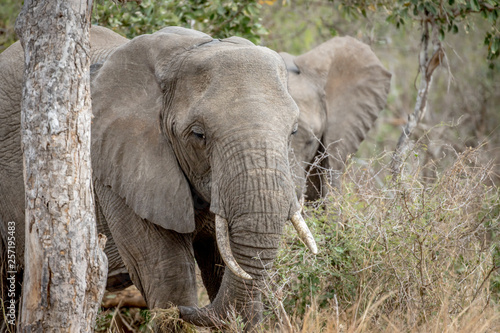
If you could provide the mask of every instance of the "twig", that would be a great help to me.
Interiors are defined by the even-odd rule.
[[[490,278],[491,274],[500,268],[500,266],[493,266],[484,279],[479,287],[476,291],[472,300],[471,303],[472,304],[477,297],[480,291],[483,287],[486,281]]]

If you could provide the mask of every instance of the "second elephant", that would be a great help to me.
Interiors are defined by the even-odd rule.
[[[295,178],[297,197],[304,197],[308,200],[316,200],[326,195],[328,186],[338,187],[339,175],[343,170],[348,155],[355,153],[385,105],[390,86],[391,75],[384,67],[369,46],[351,37],[336,37],[299,56],[293,56],[287,53],[280,53],[286,64],[289,73],[288,88],[300,111],[298,133],[293,137],[291,159]]]

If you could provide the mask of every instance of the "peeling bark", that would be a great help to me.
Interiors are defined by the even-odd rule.
[[[107,260],[103,251],[105,237],[97,237],[90,165],[90,138],[91,110],[89,72],[89,35],[92,0],[72,1],[52,0],[26,0],[16,23],[16,31],[19,36],[25,52],[25,68],[21,120],[21,124],[26,202],[26,239],[24,280],[21,313],[18,331],[69,332],[93,331],[96,316],[104,290],[107,271]]]

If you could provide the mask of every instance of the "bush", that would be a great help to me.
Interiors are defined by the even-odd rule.
[[[273,310],[280,302],[296,327],[324,328],[328,332],[343,328],[384,330],[396,327],[404,331],[424,331],[449,328],[459,330],[471,324],[471,320],[480,320],[498,328],[500,324],[494,311],[500,284],[497,271],[500,266],[498,243],[498,230],[500,222],[500,193],[498,188],[488,184],[491,166],[478,164],[480,150],[469,150],[456,156],[455,162],[431,181],[423,182],[419,180],[420,171],[417,151],[406,164],[412,167],[401,180],[394,181],[389,178],[381,179],[383,172],[374,173],[372,165],[379,161],[371,161],[360,167],[351,162],[344,176],[342,189],[334,192],[321,203],[320,208],[307,207],[305,211],[310,228],[317,240],[320,252],[315,258],[297,238],[292,228],[288,229],[276,263],[276,272],[272,275],[265,293]],[[276,318],[284,315],[278,311],[273,311]],[[476,332],[482,329],[474,326]]]

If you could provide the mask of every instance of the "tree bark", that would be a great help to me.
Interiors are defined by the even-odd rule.
[[[17,331],[70,332],[92,331],[99,306],[104,290],[107,271],[107,260],[103,251],[105,238],[97,236],[95,218],[90,161],[90,138],[91,110],[89,72],[89,35],[92,0],[25,0],[23,9],[16,23],[16,30],[25,51],[25,66],[21,123],[26,201],[26,243],[24,280],[20,321]]]

